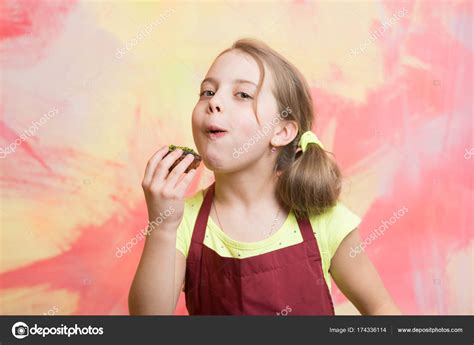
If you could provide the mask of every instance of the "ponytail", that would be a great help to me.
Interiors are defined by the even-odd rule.
[[[301,151],[293,155],[293,161],[282,165],[287,165],[281,171],[277,186],[277,194],[284,205],[293,210],[297,218],[308,218],[313,215],[318,215],[325,212],[328,209],[336,205],[341,192],[341,172],[337,164],[322,147],[314,143],[309,143],[304,152]],[[281,152],[282,155],[288,154],[288,150],[294,151],[297,142],[296,139]],[[280,160],[280,167],[282,163]]]

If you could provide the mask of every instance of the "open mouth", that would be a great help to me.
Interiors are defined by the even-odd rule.
[[[217,128],[211,128],[206,131],[208,138],[213,139],[221,138],[227,134],[227,131]]]
[[[227,134],[227,131],[224,129],[218,126],[214,125],[211,125],[207,127],[206,134],[209,138],[214,139],[222,137]]]

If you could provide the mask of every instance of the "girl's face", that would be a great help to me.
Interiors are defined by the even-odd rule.
[[[236,50],[232,50],[220,56],[210,68],[200,88],[200,97],[193,111],[192,118],[193,137],[199,154],[203,157],[203,161],[207,168],[215,172],[230,172],[242,169],[265,156],[269,157],[270,148],[269,143],[275,128],[271,128],[264,136],[261,130],[264,125],[271,123],[274,118],[278,116],[278,109],[277,102],[272,92],[273,78],[267,68],[265,72],[265,77],[259,94],[257,107],[260,121],[259,126],[253,108],[253,101],[256,92],[260,74],[258,65],[254,59],[245,53]],[[223,132],[214,132],[221,129]]]

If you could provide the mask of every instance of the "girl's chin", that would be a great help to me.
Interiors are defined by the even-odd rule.
[[[232,155],[228,155],[226,150],[222,148],[218,148],[206,146],[202,152],[201,156],[206,167],[207,168],[212,171],[219,172],[225,170],[227,171],[233,160]]]
[[[218,171],[222,170],[224,166],[222,158],[216,155],[204,155],[203,157],[202,155],[204,166],[205,164],[206,168],[212,171]]]

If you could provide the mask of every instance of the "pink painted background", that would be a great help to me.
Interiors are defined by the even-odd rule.
[[[336,156],[345,174],[343,201],[364,219],[360,227],[364,237],[405,206],[409,211],[366,249],[402,312],[410,314],[473,314],[473,163],[473,6],[471,1],[342,2],[245,3],[179,3],[40,1],[0,2],[0,62],[1,66],[0,141],[1,234],[0,253],[0,314],[127,314],[127,293],[143,247],[143,241],[118,259],[115,248],[122,246],[146,225],[147,215],[140,183],[147,160],[159,146],[171,143],[193,146],[190,118],[200,83],[214,57],[238,38],[250,36],[262,39],[297,65],[310,82],[319,117],[314,129]],[[358,313],[333,284],[333,293],[339,315]],[[21,134],[50,111],[58,112],[38,127],[32,136],[15,146]],[[209,184],[213,175],[202,166],[189,194]],[[371,42],[367,39],[397,12],[403,14]],[[162,15],[161,20],[147,35],[136,36]],[[177,314],[187,313],[181,297]],[[7,146],[15,149],[6,154]]]

